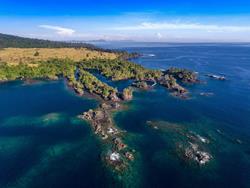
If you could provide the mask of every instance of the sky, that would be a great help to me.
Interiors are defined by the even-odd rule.
[[[111,40],[129,40],[151,42],[250,42],[250,0],[149,0],[127,0],[125,1],[119,0],[38,0],[0,0],[0,33],[12,34],[21,36],[54,40],[96,40],[100,39]]]

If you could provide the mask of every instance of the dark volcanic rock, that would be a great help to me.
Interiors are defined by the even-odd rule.
[[[123,133],[125,131],[122,131],[118,130],[113,122],[112,116],[112,112],[117,110],[121,108],[120,104],[116,102],[112,102],[107,103],[102,103],[99,108],[98,108],[94,110],[90,109],[88,112],[84,112],[83,114],[78,117],[89,121],[95,132],[102,140],[106,140],[103,143],[107,145],[107,148],[112,148],[110,149],[112,150],[107,153],[104,154],[106,155],[102,158],[108,166],[112,167],[112,169],[117,170],[115,171],[121,172],[125,170],[134,158],[133,154],[129,152],[128,154],[129,149],[122,139]]]
[[[182,82],[189,83],[195,83],[199,82],[198,78],[197,77],[197,73],[194,72],[186,69],[175,68],[171,68],[166,71],[165,70],[165,74],[167,74],[171,75],[175,78],[182,81]]]
[[[198,162],[199,165],[203,165],[207,163],[211,160],[212,156],[207,152],[199,150],[199,146],[196,144],[190,143],[190,146],[185,149],[185,157],[187,157],[187,158],[195,161]]]
[[[108,99],[114,102],[119,102],[120,100],[120,98],[116,95],[118,94],[114,92],[110,94],[108,98],[110,98]]]
[[[178,84],[176,80],[173,76],[167,74],[167,75],[162,76],[159,80],[159,83],[169,89],[180,94],[188,93],[187,92],[187,90]]]
[[[132,86],[140,89],[145,89],[146,90],[150,88],[150,87],[147,83],[146,81],[137,81],[133,83]]]

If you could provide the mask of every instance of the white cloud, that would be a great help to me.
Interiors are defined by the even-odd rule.
[[[46,25],[39,25],[40,28],[43,28],[52,30],[56,31],[57,34],[61,36],[72,36],[75,32],[75,30],[69,28],[59,27],[61,26]]]
[[[143,22],[142,24],[130,26],[118,27],[116,27],[112,29],[119,30],[197,30],[209,32],[250,32],[250,26],[235,26],[223,25],[207,24],[193,23],[167,22]]]
[[[157,34],[156,32],[156,35],[158,39],[162,39],[163,37],[163,35],[162,34],[158,32]]]

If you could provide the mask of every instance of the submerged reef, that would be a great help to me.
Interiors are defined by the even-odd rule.
[[[162,121],[147,121],[147,125],[152,128],[156,130],[165,134],[166,134],[170,133],[172,138],[175,146],[174,150],[177,155],[181,159],[188,162],[194,162],[198,164],[199,165],[204,165],[210,162],[210,161],[213,157],[212,156],[209,152],[207,147],[210,142],[211,141],[207,138],[203,137],[200,135],[185,128],[185,126],[178,124]]]

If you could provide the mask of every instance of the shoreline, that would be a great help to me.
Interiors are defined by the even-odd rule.
[[[158,84],[167,89],[174,95],[179,98],[187,99],[188,90],[178,83],[198,83],[198,79],[196,74],[190,70],[175,68],[171,68],[163,71],[147,69],[135,63],[118,59],[114,60],[106,59],[94,59],[87,61],[75,62],[71,60],[65,60],[55,59],[45,62],[39,62],[36,67],[31,67],[21,64],[15,66],[1,65],[0,70],[6,71],[6,78],[10,78],[13,80],[21,80],[25,81],[29,84],[33,84],[37,80],[56,80],[63,79],[68,88],[81,97],[87,97],[98,100],[99,106],[95,109],[90,109],[86,112],[82,113],[78,117],[89,122],[95,135],[109,148],[106,154],[102,158],[105,164],[109,166],[115,171],[119,173],[126,171],[133,161],[136,160],[134,155],[136,151],[129,146],[123,141],[123,137],[126,137],[126,132],[118,128],[115,124],[112,114],[125,108],[124,103],[133,99],[133,91],[135,87],[142,90],[150,90],[157,84]],[[115,88],[98,79],[95,75],[91,74],[90,70],[94,70],[99,72],[103,76],[112,81],[131,80],[132,84],[124,88],[123,91],[119,91]],[[15,72],[9,75],[9,72]]]

